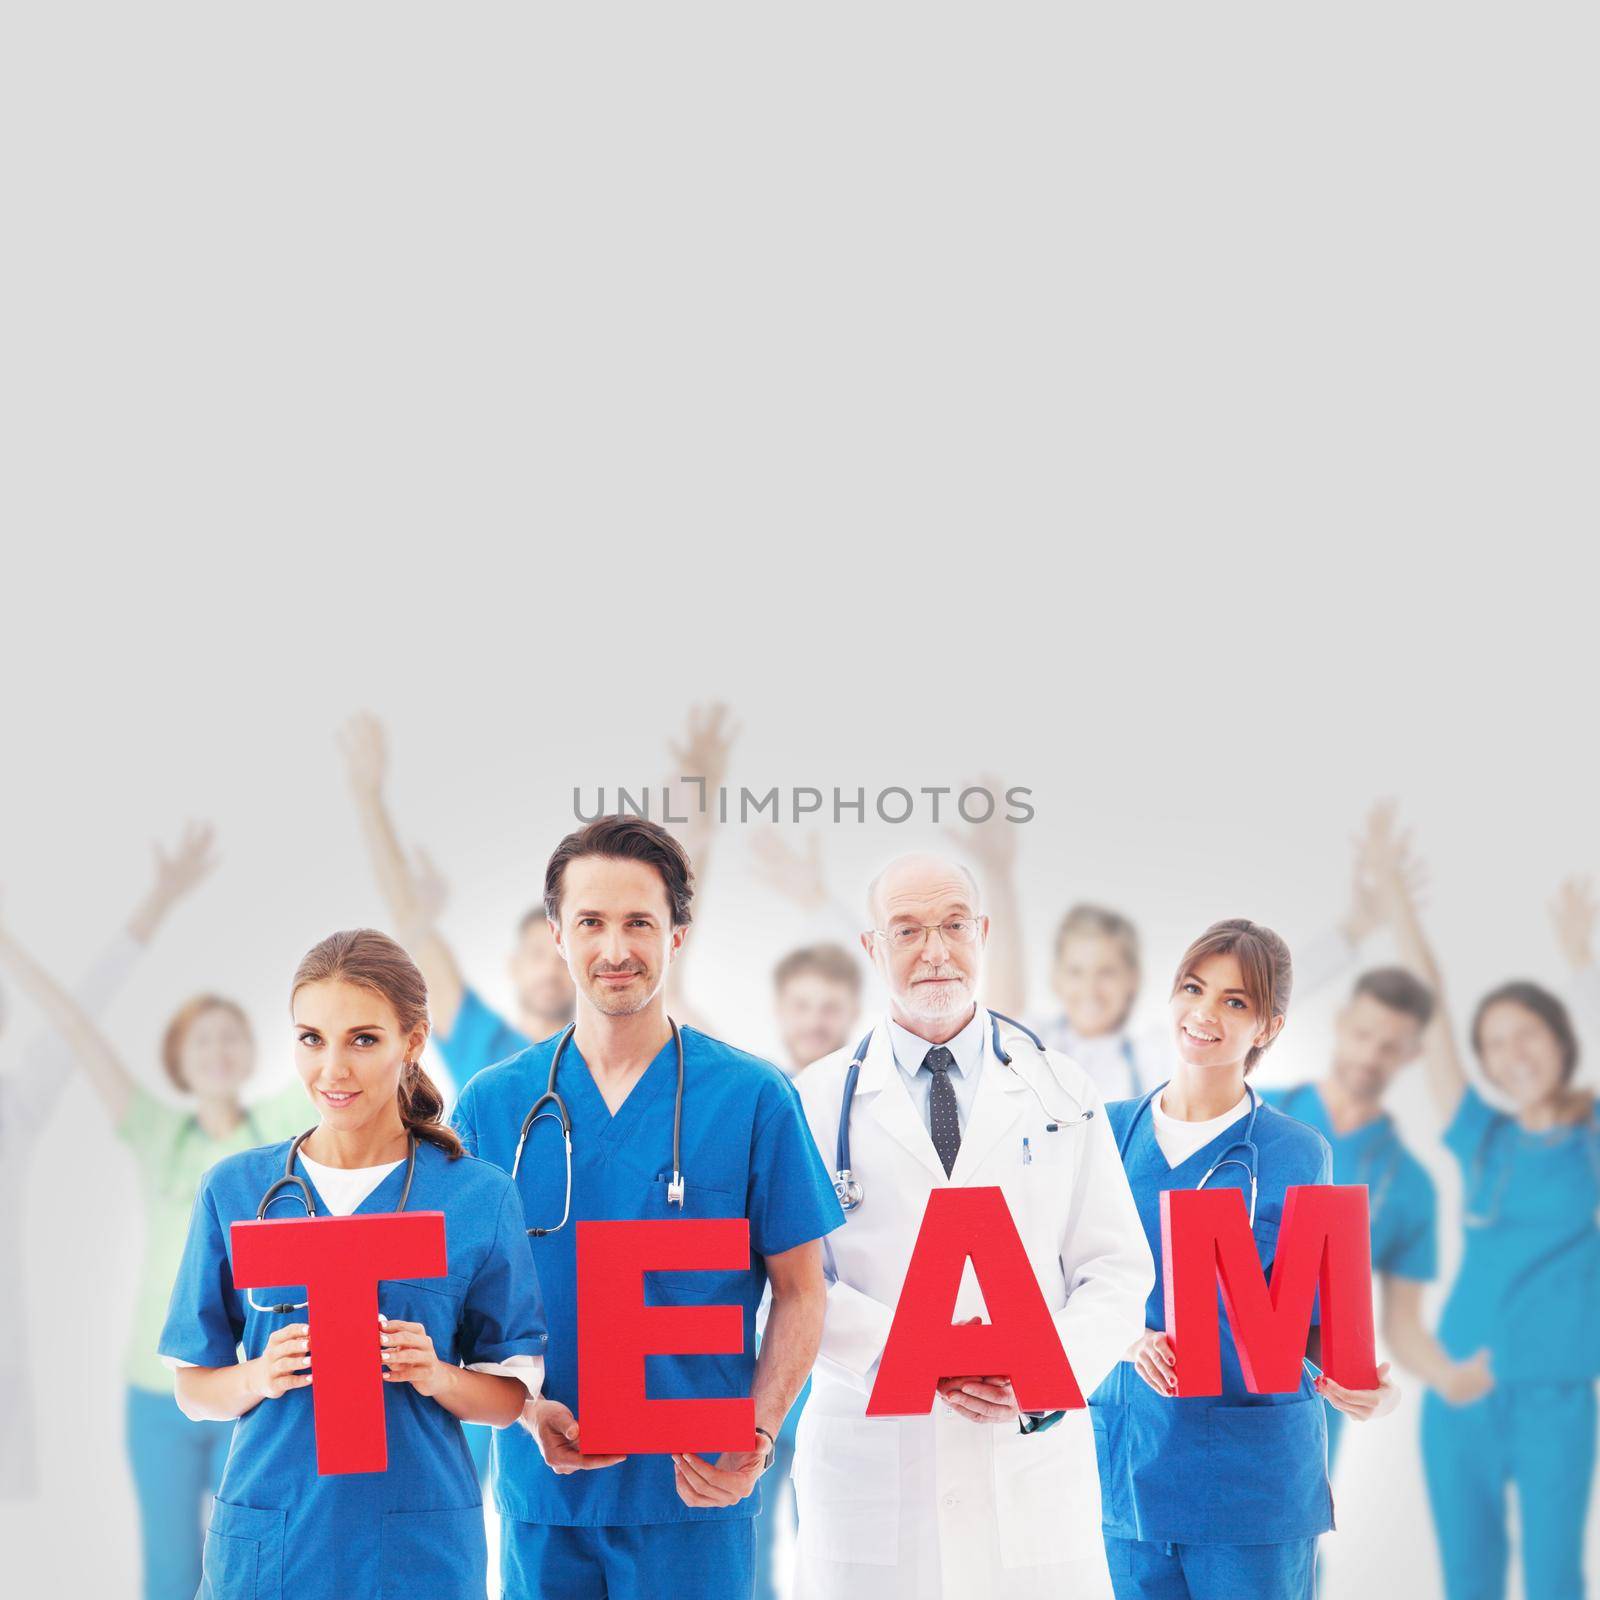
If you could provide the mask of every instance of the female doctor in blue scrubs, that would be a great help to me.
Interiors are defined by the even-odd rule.
[[[205,1544],[201,1600],[274,1600],[358,1595],[409,1600],[482,1600],[488,1556],[478,1482],[461,1422],[514,1423],[542,1377],[542,1316],[520,1202],[507,1176],[470,1157],[439,1119],[443,1102],[417,1062],[428,1032],[425,984],[405,951],[379,932],[361,930],[333,935],[309,952],[296,975],[292,997],[297,1066],[320,1120],[307,1137],[231,1156],[209,1171],[199,1193],[160,1348],[175,1368],[178,1404],[193,1419],[238,1420]],[[388,1471],[318,1477],[313,1427],[311,1330],[291,1313],[258,1310],[232,1285],[230,1224],[255,1217],[260,1199],[292,1160],[295,1175],[308,1180],[317,1215],[437,1209],[446,1215],[448,1273],[441,1278],[382,1283],[374,1346],[384,1362]],[[276,1288],[253,1292],[261,1303],[303,1300],[303,1290]],[[286,1189],[270,1214],[298,1216],[297,1189]]]
[[[1215,924],[1188,949],[1178,967],[1170,1004],[1177,1063],[1171,1082],[1139,1099],[1113,1103],[1107,1110],[1158,1269],[1143,1336],[1091,1398],[1108,1563],[1117,1599],[1230,1600],[1246,1595],[1266,1600],[1311,1600],[1317,1536],[1333,1527],[1322,1398],[1352,1417],[1364,1418],[1392,1408],[1397,1392],[1380,1367],[1380,1390],[1356,1392],[1304,1374],[1298,1393],[1258,1395],[1248,1392],[1225,1316],[1221,1326],[1223,1393],[1216,1397],[1177,1398],[1165,1322],[1159,1196],[1169,1189],[1227,1185],[1249,1194],[1252,1163],[1259,1174],[1253,1231],[1264,1270],[1270,1271],[1288,1187],[1330,1182],[1330,1148],[1318,1133],[1260,1101],[1245,1077],[1284,1025],[1292,977],[1288,948],[1273,931],[1239,918]]]
[[[1600,1302],[1600,1129],[1593,1117],[1593,1098],[1570,1089],[1579,1047],[1567,1010],[1557,997],[1533,983],[1511,982],[1492,991],[1476,1007],[1470,1035],[1484,1075],[1511,1109],[1495,1108],[1468,1082],[1442,1000],[1425,1041],[1430,1086],[1446,1126],[1444,1139],[1462,1171],[1465,1249],[1439,1328],[1439,1341],[1453,1359],[1485,1365],[1494,1385],[1485,1396],[1461,1405],[1432,1390],[1424,1397],[1422,1427],[1424,1465],[1449,1600],[1497,1600],[1505,1594],[1510,1550],[1507,1489],[1517,1486],[1524,1592],[1541,1600],[1580,1600],[1586,1592],[1583,1569],[1585,1522],[1595,1467],[1596,1389],[1600,1352],[1595,1312]],[[1403,882],[1390,873],[1391,918],[1404,955],[1441,992],[1438,969]]]

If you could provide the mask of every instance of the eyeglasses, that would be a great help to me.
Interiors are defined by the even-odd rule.
[[[923,924],[912,922],[899,922],[889,929],[873,928],[873,932],[882,936],[898,951],[906,951],[923,946],[930,932],[937,931],[945,944],[966,945],[975,942],[979,933],[979,921],[975,918],[955,918],[939,924]]]

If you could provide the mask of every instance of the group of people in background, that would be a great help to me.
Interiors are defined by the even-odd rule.
[[[265,1099],[246,1098],[257,1055],[249,1018],[226,996],[201,992],[176,1009],[161,1045],[162,1095],[107,1042],[107,1012],[170,913],[213,869],[212,836],[195,827],[157,861],[153,888],[74,990],[63,989],[0,924],[0,974],[38,1010],[45,1032],[0,1078],[0,1245],[20,1282],[24,1153],[76,1066],[139,1168],[146,1250],[127,1354],[126,1448],[139,1507],[146,1600],[188,1600],[206,1580],[216,1594],[251,1593],[240,1574],[295,1531],[260,1506],[304,1499],[298,1543],[340,1542],[351,1565],[306,1570],[301,1588],[357,1593],[372,1576],[351,1524],[396,1513],[381,1487],[312,1494],[294,1479],[309,1423],[279,1402],[310,1379],[307,1329],[219,1298],[214,1282],[225,1245],[200,1222],[254,1214],[260,1190],[298,1163],[331,1214],[418,1205],[450,1216],[452,1294],[417,1288],[394,1298],[386,1348],[412,1424],[393,1467],[425,1485],[424,1526],[376,1558],[415,1573],[484,1562],[482,1526],[459,1514],[480,1481],[497,1485],[507,1593],[643,1593],[724,1594],[705,1573],[748,1571],[763,1597],[789,1588],[779,1552],[792,1552],[803,1594],[1087,1593],[1097,1572],[1121,1595],[1309,1595],[1342,1419],[1384,1414],[1395,1390],[1339,1391],[1309,1359],[1299,1394],[1251,1397],[1232,1357],[1220,1402],[1174,1398],[1160,1278],[1159,1196],[1166,1187],[1243,1183],[1235,1145],[1248,1145],[1260,1188],[1251,1223],[1267,1267],[1287,1186],[1318,1181],[1367,1185],[1383,1345],[1423,1389],[1422,1462],[1449,1600],[1505,1594],[1514,1490],[1525,1593],[1580,1598],[1600,1371],[1600,1134],[1568,1003],[1534,982],[1510,981],[1477,1000],[1467,1030],[1475,1087],[1418,907],[1421,872],[1390,807],[1375,808],[1353,854],[1351,900],[1334,926],[1294,945],[1243,919],[1209,928],[1176,963],[1163,1027],[1136,1026],[1145,962],[1137,927],[1114,908],[1068,905],[1055,930],[1047,1003],[1030,1004],[1015,829],[1001,821],[960,830],[949,856],[904,857],[870,886],[865,920],[830,891],[819,834],[795,848],[774,828],[753,836],[764,882],[836,934],[778,955],[772,1012],[789,1096],[753,1069],[719,1101],[720,1068],[744,1060],[691,1003],[687,898],[669,853],[619,857],[649,881],[578,877],[600,921],[661,878],[669,893],[659,924],[610,933],[570,921],[572,878],[561,875],[512,931],[509,1016],[490,1005],[443,933],[444,882],[390,815],[384,730],[361,716],[342,729],[339,746],[392,935],[340,936],[307,955],[292,991],[298,1081]],[[742,1372],[770,1445],[718,1463],[583,1460],[571,1411],[569,1236],[521,1240],[574,1203],[662,1216],[652,1168],[625,1197],[591,1152],[669,1091],[677,1046],[687,1147],[733,1138],[740,1154],[689,1193],[738,1194],[761,1270],[710,1297],[740,1305],[767,1353]],[[864,1394],[928,1189],[999,1181],[1018,1212],[1044,1216],[1039,1250],[1061,1264],[1053,1308],[1090,1407],[1075,1417],[1024,1415],[999,1378],[952,1385],[931,1418],[865,1419]],[[1438,1254],[1435,1188],[1384,1106],[1397,1076],[1420,1059],[1463,1187],[1465,1248],[1437,1328],[1424,1313]],[[1286,1023],[1290,996],[1348,982],[1322,1074],[1258,1094],[1247,1079]],[[37,1493],[30,1391],[39,1358],[12,1344],[0,1373],[0,1496]],[[1600,1015],[1593,896],[1573,882],[1552,909],[1586,1028]],[[574,1152],[564,1178],[546,1143],[516,1184],[518,1124],[559,1071]],[[1058,1127],[1096,1108],[1070,1165],[1119,1174],[1102,1215],[1086,1219],[1060,1191]],[[692,717],[674,768],[720,786],[736,730],[719,707]],[[856,1162],[875,1189],[858,1211],[836,1212],[833,1169],[844,1082],[854,1064]],[[1045,1116],[1016,1171],[981,1166],[1002,1086],[1017,1089],[1009,1115]],[[1101,1485],[1095,1550],[1074,1543],[1061,1511],[1084,1464]],[[717,853],[717,824],[702,813],[676,839],[701,904]],[[435,1049],[461,1101],[452,1124],[420,1062]],[[1382,926],[1398,962],[1358,971],[1359,946]],[[863,1020],[868,970],[889,997],[887,1016]],[[763,1511],[742,1551],[756,1479]]]

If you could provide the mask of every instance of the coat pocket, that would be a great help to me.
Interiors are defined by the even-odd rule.
[[[483,1600],[487,1587],[487,1547],[482,1506],[385,1513],[382,1520],[378,1600]]]
[[[201,1583],[198,1600],[281,1600],[285,1512],[229,1504],[219,1499],[214,1501],[203,1550]]]
[[[1085,1409],[1069,1410],[1055,1427],[1029,1436],[996,1428],[994,1468],[998,1546],[1003,1567],[1011,1569],[1072,1562],[1098,1554],[1102,1546],[1100,1504],[1092,1427]]]
[[[802,1548],[821,1561],[891,1567],[899,1561],[900,1468],[900,1429],[894,1419],[873,1420],[823,1416],[808,1407],[799,1424],[794,1476]]]

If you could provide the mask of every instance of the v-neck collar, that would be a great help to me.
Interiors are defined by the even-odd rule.
[[[575,1102],[578,1114],[573,1115],[574,1124],[592,1120],[601,1143],[609,1145],[625,1141],[631,1128],[637,1125],[661,1096],[669,1082],[676,1083],[676,1048],[670,1036],[613,1113],[610,1109],[574,1039],[569,1040],[557,1077],[557,1090]],[[689,1042],[684,1039],[686,1056]]]
[[[1155,1110],[1161,1095],[1167,1085],[1163,1085],[1151,1093],[1143,1108],[1140,1119],[1144,1126],[1138,1130],[1138,1137],[1145,1147],[1147,1161],[1159,1170],[1174,1177],[1212,1153],[1225,1141],[1229,1144],[1242,1141],[1242,1128],[1249,1125],[1253,1107],[1247,1106],[1246,1111],[1222,1129],[1206,1144],[1193,1151],[1175,1166],[1169,1163],[1156,1135]]]
[[[399,1163],[349,1215],[392,1212],[396,1208],[405,1179],[408,1162],[403,1156]],[[294,1172],[309,1185],[316,1202],[318,1217],[330,1217],[334,1214],[314,1181],[309,1167],[297,1156]],[[423,1165],[425,1149],[430,1148],[427,1141],[418,1139],[417,1144],[417,1166]]]

